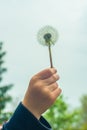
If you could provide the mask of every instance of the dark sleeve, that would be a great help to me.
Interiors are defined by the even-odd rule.
[[[51,127],[47,121],[42,117],[41,116],[40,120],[37,120],[37,118],[23,106],[21,102],[19,105],[20,106],[18,106],[10,120],[6,123],[4,124],[2,130],[52,130]]]

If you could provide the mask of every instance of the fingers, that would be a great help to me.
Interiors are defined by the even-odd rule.
[[[60,87],[57,87],[53,92],[52,90],[52,95],[53,101],[55,101],[57,97],[61,94],[62,90]]]
[[[35,79],[38,84],[37,80],[38,81],[39,81],[39,86],[48,86],[54,83],[55,85],[54,84],[55,88],[57,85],[56,81],[59,80],[60,77],[59,76],[57,73],[57,70],[54,68],[50,68],[46,69],[38,73],[34,76],[34,81]],[[53,87],[53,85],[51,86]],[[38,79],[39,79],[40,80],[38,80]],[[40,85],[40,83],[41,83],[41,84]],[[53,89],[54,88],[52,88],[52,89]]]
[[[48,86],[48,89],[52,92],[56,89],[58,88],[58,84],[56,82]]]
[[[57,84],[56,82],[48,86],[48,88],[56,97],[61,93],[61,89],[58,84],[58,82]]]
[[[62,90],[59,86],[56,86],[59,84],[54,84],[49,86],[49,92],[48,90],[49,94],[48,92],[51,103],[52,105],[54,103],[60,94],[61,94]]]
[[[59,78],[59,75],[56,73],[54,74],[50,77],[44,80],[45,84],[45,85],[49,85],[55,83],[58,79],[59,81],[60,76]]]
[[[57,72],[58,71],[54,68],[49,68],[47,69],[46,69],[42,71],[35,75],[40,79],[43,80],[48,78]]]

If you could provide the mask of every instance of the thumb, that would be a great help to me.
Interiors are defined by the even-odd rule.
[[[42,79],[47,79],[48,78],[57,72],[58,71],[54,68],[49,68],[47,69],[46,69],[38,73],[37,72],[37,76],[38,78],[44,80]]]

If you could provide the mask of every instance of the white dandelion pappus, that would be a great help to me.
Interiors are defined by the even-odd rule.
[[[53,67],[52,56],[51,49],[51,45],[54,45],[56,42],[58,38],[58,32],[56,31],[57,30],[50,26],[46,26],[42,28],[41,28],[38,33],[37,36],[37,40],[38,38],[39,43],[45,46],[48,46],[49,51],[50,63],[51,69]]]
[[[54,45],[56,42],[58,38],[58,32],[56,31],[57,30],[50,26],[46,26],[42,28],[41,28],[38,33],[37,36],[37,38],[40,44],[47,46],[48,46],[48,42],[46,42],[46,40],[45,36],[49,35],[48,36],[48,39],[50,43],[50,45]],[[49,38],[49,36],[50,36],[50,37]]]

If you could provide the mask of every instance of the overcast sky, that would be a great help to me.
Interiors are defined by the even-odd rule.
[[[79,104],[79,99],[83,94],[87,94],[87,0],[7,0],[0,0],[0,41],[4,41],[4,48],[7,52],[5,59],[6,62],[5,65],[8,69],[8,73],[4,75],[4,83],[13,83],[14,85],[13,89],[12,89],[11,93],[14,98],[18,97],[20,101],[24,95],[30,79],[34,74],[41,70],[49,67],[49,61],[48,48],[43,46],[38,43],[37,38],[37,33],[40,28],[46,25],[49,25],[55,27],[59,34],[59,39],[57,43],[52,47],[53,61],[54,65],[57,69],[60,76],[61,77],[59,83],[63,91],[64,96],[68,98],[67,101],[73,106],[78,106]]]

